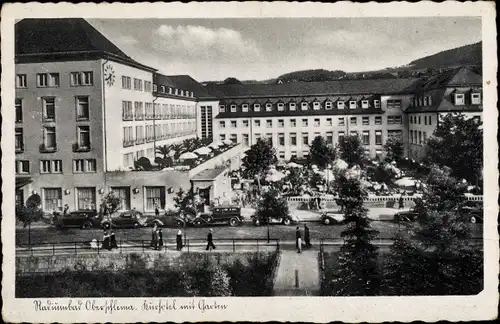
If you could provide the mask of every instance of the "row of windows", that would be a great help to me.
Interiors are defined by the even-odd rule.
[[[96,173],[96,159],[73,159],[73,173]],[[62,160],[40,160],[40,174],[63,174],[63,165]],[[30,174],[30,160],[16,160],[15,165],[15,174]]]
[[[134,78],[133,81],[134,87],[133,89],[136,91],[152,92],[152,82],[136,78]],[[130,90],[132,89],[132,78],[128,76],[122,76],[121,81],[122,79],[122,89],[126,89]]]
[[[43,141],[39,148],[41,153],[48,153],[57,151],[57,144],[56,127],[43,127],[42,130]],[[90,126],[77,126],[76,138],[77,140],[73,145],[73,151],[77,152],[80,151],[85,152],[90,151],[91,147],[90,138]],[[23,152],[24,150],[24,132],[23,128],[19,127],[15,129],[15,149],[16,153]]]
[[[189,105],[158,104],[138,102],[134,102],[132,107],[132,101],[122,101],[122,120],[127,121],[135,120],[152,119],[171,119],[194,118],[196,117],[196,110],[195,106]]]
[[[422,145],[426,143],[427,137],[427,132],[417,131],[410,130],[409,132],[410,138],[410,142],[411,144],[415,144]]]
[[[409,119],[409,123],[412,124],[416,124],[420,125],[422,120],[421,117],[423,116],[410,116]],[[424,125],[432,125],[432,115],[426,116],[428,115],[423,115]]]
[[[56,104],[57,100],[56,97],[41,97],[42,107],[42,121],[47,122],[51,122],[55,121],[56,117],[56,112],[58,108]],[[88,121],[90,118],[90,113],[89,96],[75,96],[75,101],[76,121]],[[19,98],[16,98],[15,103],[15,123],[23,123],[23,99]]]
[[[325,118],[322,123],[320,118],[315,118],[313,121],[313,127],[329,126],[333,126],[333,118]],[[387,124],[402,124],[402,116],[387,116]],[[361,119],[361,125],[370,125],[370,116],[363,116]],[[337,126],[346,126],[346,117],[339,117],[337,120]],[[382,125],[382,116],[374,116],[373,121],[374,125]],[[274,119],[266,119],[265,124],[266,128],[274,128]],[[359,117],[349,117],[349,125],[358,125]],[[228,125],[232,128],[238,128],[239,126],[238,120],[229,120]],[[301,121],[301,127],[309,127],[309,118],[304,118],[299,121]],[[277,128],[285,127],[285,119],[277,119]],[[289,119],[288,127],[297,127],[297,119]],[[249,120],[241,120],[241,127],[245,128],[249,127]],[[226,128],[226,120],[219,120],[219,128]],[[261,127],[261,120],[254,120],[254,127]]]
[[[380,100],[372,100],[374,101],[367,100],[355,101],[357,100],[344,101],[336,101],[336,107],[341,110],[346,108],[351,109],[355,109],[359,107],[366,109],[371,107],[380,108]],[[308,110],[311,108],[314,110],[319,110],[323,108],[326,110],[332,110],[334,106],[334,102],[330,101],[323,101],[325,102],[315,101],[311,103],[303,101],[299,103],[300,110]],[[281,102],[275,103],[277,104],[269,103],[262,104],[263,108],[268,112],[272,111],[275,106],[278,111],[285,111],[285,103]],[[239,108],[237,104],[230,104],[228,107],[230,112],[235,112],[239,111],[244,112],[249,112],[249,104],[243,103]],[[288,105],[289,111],[297,111],[297,103],[291,101]],[[261,112],[261,103],[253,103],[253,112]],[[219,107],[219,112],[223,113],[226,112],[226,105],[222,103]],[[399,106],[401,106],[401,102],[399,99]]]
[[[36,87],[40,88],[51,87],[59,87],[61,84],[61,80],[60,73],[54,72],[50,72],[46,73],[37,73],[35,77],[36,79]],[[71,86],[90,86],[94,84],[94,76],[92,71],[80,71],[76,72],[69,72],[69,82]],[[16,74],[16,88],[28,88],[28,74]]]
[[[194,92],[186,90],[178,89],[162,85],[157,86],[159,85],[154,84],[153,87],[153,91],[156,92],[162,93],[179,96],[194,98]]]
[[[196,131],[196,122],[190,120],[190,122],[167,124],[154,125],[153,129],[153,125],[137,126],[135,128],[135,138],[134,135],[134,130],[132,126],[123,127],[123,146],[125,147],[132,146],[136,144],[142,144],[146,142],[151,142],[155,140],[163,140],[167,139],[191,134]]]

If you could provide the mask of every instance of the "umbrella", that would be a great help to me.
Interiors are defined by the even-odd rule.
[[[318,169],[318,166],[314,164],[312,166],[311,164],[311,169],[314,170]]]
[[[223,139],[223,143],[226,145],[230,145],[233,144],[233,141],[232,141],[228,139],[224,140]]]
[[[194,153],[190,152],[186,152],[186,153],[181,154],[179,158],[181,160],[191,159],[195,159],[199,156]]]
[[[202,155],[207,155],[211,152],[210,148],[206,147],[202,147],[197,149],[194,151],[194,153]]]
[[[302,168],[302,165],[296,164],[298,163],[291,162],[286,165],[290,168]]]
[[[405,177],[407,178],[402,178],[398,180],[395,181],[394,184],[401,187],[411,187],[415,185],[416,180],[414,179],[409,178]]]
[[[176,151],[172,150],[171,149],[168,153],[168,156],[173,157],[176,153]]]
[[[346,169],[348,167],[348,163],[340,159],[333,161],[333,166],[339,169]]]
[[[224,143],[222,141],[218,141],[213,143],[214,144],[220,147],[220,146],[224,146]]]
[[[212,143],[207,146],[214,149],[218,149],[220,145],[219,145],[215,142]]]

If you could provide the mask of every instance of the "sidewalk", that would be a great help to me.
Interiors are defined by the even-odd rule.
[[[318,263],[318,251],[312,250],[303,251],[300,255],[294,250],[287,250],[281,252],[281,258],[279,263],[273,291],[273,296],[313,296],[318,295],[320,288],[320,279]]]

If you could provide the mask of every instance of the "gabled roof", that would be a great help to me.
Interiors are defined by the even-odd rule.
[[[24,19],[15,24],[15,52],[16,58],[37,57],[50,57],[78,55],[78,56],[91,55],[108,56],[112,59],[151,71],[155,69],[139,63],[127,55],[83,18],[62,18],[52,19],[44,18],[42,19]]]
[[[171,75],[169,76],[158,73],[154,73],[153,78],[153,82],[158,85],[163,85],[171,87],[177,89],[182,90],[186,90],[194,93],[195,98],[209,99],[214,97],[210,95],[202,85],[188,75]]]
[[[417,90],[424,91],[435,89],[450,87],[470,86],[475,85],[482,85],[482,76],[474,71],[468,67],[459,67],[459,68],[448,70],[443,72],[438,75],[427,80],[417,87]]]

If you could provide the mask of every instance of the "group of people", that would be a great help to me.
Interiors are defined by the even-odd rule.
[[[300,253],[302,252],[302,248],[309,248],[312,246],[310,240],[310,232],[308,227],[307,224],[304,224],[304,238],[302,241],[302,235],[299,226],[296,227],[296,244],[297,252]]]
[[[150,246],[152,248],[155,250],[161,250],[164,244],[163,238],[163,234],[162,229],[155,224],[152,230],[152,238]],[[176,237],[176,249],[177,251],[181,251],[183,247],[182,232],[181,230],[178,230]]]
[[[103,237],[102,249],[112,250],[113,249],[117,249],[118,247],[116,239],[115,233],[111,231],[107,226],[104,230]]]

